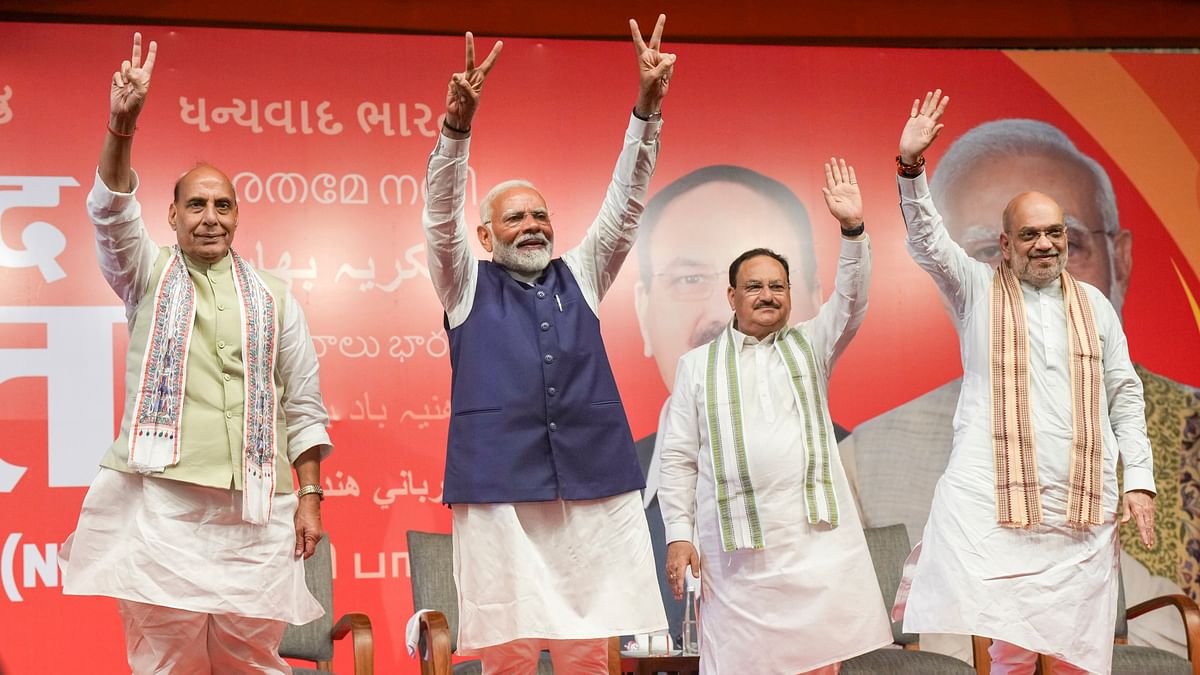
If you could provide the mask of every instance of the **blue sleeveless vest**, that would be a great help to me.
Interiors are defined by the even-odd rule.
[[[637,459],[629,427],[601,337],[599,322],[566,264],[555,258],[535,285],[528,286],[512,278],[502,267],[480,260],[474,302],[465,323],[448,330],[452,371],[452,413],[449,430],[443,503],[509,503],[534,501],[595,499],[643,488],[645,484]]]

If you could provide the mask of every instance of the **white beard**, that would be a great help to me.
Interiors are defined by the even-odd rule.
[[[544,270],[549,264],[553,254],[553,243],[542,234],[528,234],[517,238],[510,244],[505,244],[493,238],[493,262],[513,271],[526,275],[535,275]],[[529,241],[540,241],[544,243],[544,248],[529,250],[520,250],[519,245]]]

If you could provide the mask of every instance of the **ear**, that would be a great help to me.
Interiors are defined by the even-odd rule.
[[[169,207],[168,216],[168,221],[170,226],[173,231],[177,231],[177,225],[176,221],[177,215],[177,210],[174,202],[172,202]]]
[[[735,289],[731,287],[727,289],[727,297],[730,309],[736,312],[736,307],[734,298],[735,296]]]
[[[1113,272],[1112,286],[1123,290],[1127,288],[1132,268],[1132,232],[1127,229],[1120,228],[1113,237],[1113,262],[1112,266]]]
[[[479,225],[477,228],[477,235],[484,250],[490,253],[493,251],[492,234],[490,230],[484,225]]]
[[[1010,262],[1011,253],[1009,249],[1009,239],[1007,233],[1002,230],[999,236],[999,244],[1001,249],[1003,261]]]
[[[634,299],[635,311],[639,325],[639,329],[643,342],[643,353],[644,357],[650,358],[654,356],[648,326],[648,318],[650,301],[648,296],[649,292],[642,280],[638,280],[635,284],[634,289]]]

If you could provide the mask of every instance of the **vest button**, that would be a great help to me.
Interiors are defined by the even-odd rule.
[[[223,340],[219,340],[217,344],[218,349],[224,349],[226,344]]]
[[[546,354],[543,359],[545,363],[550,364],[554,362],[554,356],[551,354]]]
[[[223,378],[225,381],[229,381],[231,380],[231,376],[230,375],[226,373],[227,374],[223,374]]]
[[[218,304],[217,307],[218,311],[223,311],[225,310],[225,306],[222,304]]]
[[[232,412],[226,412],[225,415],[226,419],[232,419]]]
[[[551,386],[546,389],[548,396],[555,396],[557,392],[556,388],[552,386]]]
[[[552,432],[557,431],[557,424],[554,422],[550,422],[548,426],[549,430]]]
[[[537,298],[539,299],[543,299],[547,296],[546,295],[545,291],[539,289],[536,293]]]
[[[540,329],[543,331],[548,331],[552,325],[548,322],[542,322],[540,325]]]

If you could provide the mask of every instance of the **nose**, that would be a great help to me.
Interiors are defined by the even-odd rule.
[[[1045,250],[1053,248],[1054,244],[1049,235],[1045,232],[1039,232],[1034,244],[1037,249]]]
[[[543,232],[549,229],[548,223],[540,221],[530,212],[527,211],[520,225],[520,230],[521,234]]]
[[[218,216],[215,204],[209,203],[205,208],[202,214],[202,222],[205,224],[218,224]]]

